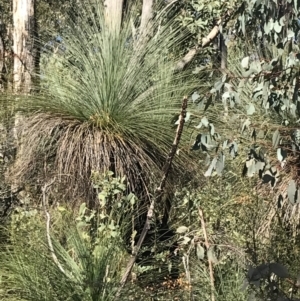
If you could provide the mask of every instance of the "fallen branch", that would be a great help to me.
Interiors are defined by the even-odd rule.
[[[60,270],[61,272],[65,274],[65,271],[59,261],[54,251],[54,250],[50,235],[50,220],[51,218],[49,212],[47,211],[46,200],[46,194],[49,187],[54,183],[55,179],[55,177],[50,183],[46,183],[42,188],[42,192],[43,198],[42,197],[43,205],[46,217],[46,232],[49,250],[50,250],[53,260]]]
[[[210,246],[208,239],[205,222],[203,212],[201,208],[198,208],[198,210],[200,218],[202,228],[205,242],[206,249],[208,250]],[[214,281],[213,264],[210,258],[208,258],[209,270],[211,286],[211,301],[215,301],[215,296],[214,294],[215,290]]]
[[[115,300],[119,297],[122,289],[126,283],[137,257],[139,251],[142,245],[147,233],[151,226],[151,222],[155,206],[155,203],[160,201],[162,196],[163,191],[165,187],[167,178],[170,171],[171,165],[177,149],[179,144],[182,133],[186,115],[187,104],[188,98],[185,96],[183,99],[180,116],[179,118],[179,122],[176,133],[175,138],[170,151],[166,159],[166,162],[163,168],[163,176],[161,180],[160,185],[156,188],[155,193],[147,213],[147,217],[140,237],[129,261],[125,272],[121,280],[119,288]]]

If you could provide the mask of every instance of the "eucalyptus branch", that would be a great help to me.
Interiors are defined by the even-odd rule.
[[[42,188],[42,193],[43,197],[42,202],[43,200],[43,205],[46,217],[46,232],[49,250],[50,250],[53,260],[60,270],[61,272],[65,274],[65,271],[59,261],[54,251],[54,250],[50,235],[50,220],[51,218],[49,212],[47,211],[46,200],[46,196],[48,188],[54,183],[55,179],[55,177],[50,183],[46,183]]]
[[[218,34],[220,29],[220,26],[222,22],[222,19],[220,19],[207,36],[202,39],[202,43],[201,45],[197,45],[189,50],[187,54],[178,62],[175,68],[176,71],[180,71],[181,70],[189,63],[190,63],[195,56],[200,50],[200,49],[204,48],[209,45]]]
[[[199,206],[198,210],[200,218],[202,228],[205,242],[206,249],[208,250],[210,246],[208,239],[205,222],[203,212],[201,208]],[[211,301],[215,301],[215,297],[214,293],[215,289],[214,282],[214,277],[213,266],[212,262],[210,258],[208,258],[209,271],[210,275],[211,287]]]
[[[232,19],[241,8],[243,4],[241,4],[238,9],[236,9],[233,11],[227,11],[222,17],[221,15],[215,26],[214,26],[206,37],[202,38],[202,43],[197,45],[189,50],[185,56],[178,62],[174,69],[175,71],[179,71],[183,69],[187,64],[191,62],[198,52],[202,49],[206,47],[213,41],[215,37],[219,34],[221,26],[225,26],[230,19]],[[226,48],[224,44],[222,53],[223,59],[223,66],[225,66],[224,61],[227,54],[226,53]]]
[[[135,247],[131,257],[128,263],[124,274],[121,280],[119,289],[116,295],[116,299],[119,297],[122,289],[126,283],[137,257],[139,251],[142,245],[147,233],[151,226],[151,221],[153,217],[154,210],[156,202],[159,202],[161,199],[163,191],[165,187],[167,178],[170,171],[171,165],[180,141],[183,130],[186,115],[187,103],[188,99],[186,95],[183,99],[180,116],[179,118],[179,122],[176,133],[175,138],[170,151],[166,159],[166,162],[163,168],[163,175],[160,183],[158,187],[156,188],[155,193],[147,213],[147,217],[140,237]]]

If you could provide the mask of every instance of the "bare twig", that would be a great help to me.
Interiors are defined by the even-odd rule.
[[[208,250],[210,246],[208,239],[205,222],[203,212],[201,208],[198,208],[198,210],[200,218],[202,228],[205,242],[206,248]],[[215,291],[214,280],[213,266],[212,262],[209,257],[208,259],[209,269],[211,285],[211,301],[215,301],[215,297],[214,292]]]
[[[144,240],[147,233],[150,228],[154,210],[155,206],[155,203],[160,201],[162,196],[163,191],[165,187],[167,178],[169,173],[172,162],[179,144],[185,120],[186,114],[187,104],[188,98],[185,96],[183,100],[181,111],[179,119],[179,122],[176,133],[175,138],[170,151],[167,157],[166,162],[163,168],[163,176],[161,180],[160,185],[156,188],[154,197],[151,202],[150,206],[148,210],[147,217],[140,237],[129,261],[125,272],[121,280],[119,289],[116,295],[116,299],[119,297],[122,289],[126,283],[137,257],[137,255],[142,245]]]
[[[50,220],[51,218],[49,212],[47,211],[46,200],[46,196],[48,188],[55,182],[55,177],[54,179],[50,181],[51,182],[45,184],[42,188],[43,201],[43,205],[46,217],[46,232],[49,250],[50,250],[53,260],[60,270],[61,272],[65,274],[65,271],[59,261],[54,251],[54,250],[50,235]]]

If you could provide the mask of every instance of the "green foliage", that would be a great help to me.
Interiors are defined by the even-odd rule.
[[[174,137],[174,131],[182,97],[187,93],[190,101],[181,149],[176,157],[173,173],[177,178],[183,178],[184,172],[193,168],[197,190],[192,184],[181,189],[172,201],[173,209],[170,225],[177,231],[179,257],[183,262],[176,261],[182,286],[174,293],[162,291],[171,284],[159,280],[165,271],[172,268],[167,252],[162,251],[170,242],[159,242],[157,227],[153,229],[153,241],[141,250],[156,253],[152,262],[147,258],[135,266],[134,272],[138,277],[137,283],[147,286],[157,280],[162,283],[161,291],[155,283],[153,294],[146,296],[134,285],[129,285],[131,298],[135,300],[157,298],[174,300],[211,299],[211,278],[208,267],[208,261],[213,263],[215,295],[217,300],[273,299],[292,300],[296,295],[287,297],[290,286],[289,281],[297,279],[299,260],[299,207],[298,153],[300,148],[299,117],[299,39],[298,1],[257,1],[216,2],[190,1],[177,2],[163,16],[157,14],[149,37],[140,37],[132,27],[140,22],[132,15],[125,15],[121,32],[111,32],[106,28],[100,5],[79,5],[77,14],[67,18],[61,14],[63,26],[55,26],[53,36],[60,36],[63,40],[46,46],[42,55],[39,93],[20,103],[27,115],[24,146],[15,176],[22,182],[56,174],[62,179],[62,186],[68,194],[85,195],[92,191],[98,192],[93,209],[89,209],[90,200],[80,205],[75,227],[71,222],[68,233],[63,232],[67,227],[57,219],[51,231],[58,259],[68,271],[75,270],[74,275],[65,277],[53,260],[49,251],[44,224],[39,222],[37,211],[24,212],[14,215],[10,230],[12,246],[2,259],[9,268],[2,277],[3,293],[10,288],[15,296],[25,293],[27,300],[36,300],[28,293],[28,287],[34,286],[33,294],[41,300],[41,287],[50,287],[48,300],[94,300],[94,288],[82,279],[95,279],[88,267],[93,265],[98,254],[106,264],[99,264],[99,272],[105,280],[107,261],[111,262],[110,251],[117,258],[124,254],[119,239],[126,237],[133,223],[119,213],[138,215],[142,200],[149,196],[160,175],[161,169]],[[219,19],[226,20],[220,29],[228,49],[228,70],[211,70],[216,54],[211,48],[201,51],[194,61],[194,74],[187,69],[179,73],[172,72],[180,54],[206,36]],[[246,290],[241,289],[248,263],[252,265],[252,277],[259,270],[260,285],[256,287],[252,280]],[[203,208],[210,247],[206,247],[198,207]],[[116,288],[118,273],[111,269],[111,280],[103,286],[108,290]],[[211,89],[203,89],[202,80],[204,73]],[[39,1],[40,11],[48,9],[49,4]],[[78,254],[89,252],[89,259],[79,259]],[[65,2],[62,11],[69,11],[72,2]],[[189,161],[189,147],[198,158]],[[59,206],[60,214],[67,216],[67,207]],[[281,276],[287,266],[291,279]],[[132,229],[131,241],[133,246],[136,232]],[[274,284],[280,293],[269,290]],[[28,248],[30,252],[25,256],[21,251]],[[30,229],[30,239],[24,239]],[[127,195],[128,189],[136,193]],[[35,256],[38,267],[33,265]],[[111,244],[117,245],[113,251]]]
[[[49,233],[46,227],[46,222],[34,211],[22,211],[14,215],[11,225],[8,230],[9,240],[7,246],[1,246],[1,300],[10,300],[14,297],[23,300],[112,300],[114,295],[124,256],[120,235],[106,235],[98,228],[94,230],[92,220],[96,214],[88,214],[82,205],[76,223],[68,217],[68,210],[60,210],[61,214],[55,213],[55,223],[64,224],[58,236],[50,234],[55,232],[55,228]],[[49,242],[50,236],[53,247],[53,252]],[[111,220],[105,221],[109,228]]]
[[[68,182],[71,192],[80,194],[91,190],[90,175],[92,170],[103,171],[111,170],[118,176],[126,175],[128,187],[137,193],[150,184],[150,179],[159,175],[175,135],[171,122],[173,117],[178,114],[183,96],[191,94],[196,86],[202,85],[191,72],[174,73],[174,68],[177,58],[173,56],[170,51],[179,47],[185,39],[185,34],[173,19],[163,23],[157,20],[151,29],[152,35],[146,38],[136,36],[132,31],[130,19],[135,16],[125,16],[121,32],[111,32],[106,26],[100,1],[77,10],[76,18],[69,17],[65,31],[62,33],[63,41],[58,50],[44,55],[44,63],[41,68],[41,89],[39,94],[30,96],[19,106],[28,112],[21,163],[16,169],[16,175],[25,180],[34,176],[39,168],[35,162],[50,162],[53,167],[49,167],[49,172],[53,171]],[[181,151],[174,163],[174,170],[181,172],[185,170],[188,156],[186,151]],[[188,143],[187,137],[183,143]]]

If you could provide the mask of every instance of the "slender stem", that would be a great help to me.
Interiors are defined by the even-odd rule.
[[[166,159],[166,162],[163,168],[163,175],[159,186],[156,188],[154,197],[151,202],[150,206],[148,210],[147,217],[140,237],[129,261],[125,272],[121,280],[119,289],[116,295],[115,300],[119,298],[122,289],[126,283],[137,257],[137,255],[142,245],[147,233],[151,226],[151,222],[153,215],[156,202],[159,202],[161,199],[163,191],[165,187],[167,178],[171,167],[172,162],[177,150],[183,130],[186,114],[187,104],[188,98],[185,96],[183,99],[181,111],[179,119],[179,122],[176,133],[175,138],[170,151]]]
[[[43,187],[42,189],[43,201],[43,205],[46,217],[46,232],[49,250],[50,250],[53,260],[60,270],[61,272],[65,274],[65,271],[59,261],[54,251],[53,245],[51,240],[50,231],[50,220],[51,218],[49,213],[47,210],[46,201],[46,197],[47,189],[54,183],[55,179],[55,177],[50,183],[46,183]]]
[[[209,272],[210,276],[211,288],[211,301],[215,301],[215,297],[214,292],[215,292],[214,279],[213,265],[212,261],[208,258]],[[208,250],[210,246],[208,239],[205,222],[203,212],[201,208],[198,208],[198,210],[200,218],[202,228],[205,242],[206,248]]]

